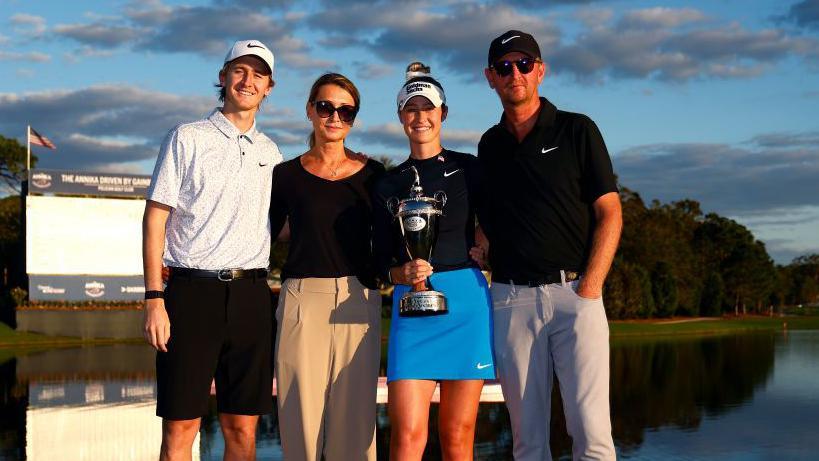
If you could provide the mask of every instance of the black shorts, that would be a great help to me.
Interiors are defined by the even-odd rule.
[[[170,338],[167,352],[157,352],[156,362],[157,376],[157,416],[171,420],[194,419],[207,414],[211,383],[215,378],[218,413],[250,415],[266,414],[272,412],[272,374],[271,365],[272,316],[271,293],[265,278],[250,278],[223,282],[216,279],[173,276],[166,287],[165,304],[170,320]]]

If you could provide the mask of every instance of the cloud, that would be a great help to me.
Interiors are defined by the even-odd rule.
[[[791,6],[787,17],[800,26],[815,29],[819,29],[819,0],[803,0]]]
[[[71,52],[67,52],[63,54],[63,58],[68,62],[73,64],[79,62],[81,58],[89,58],[108,57],[113,56],[115,52],[109,49],[99,49],[89,46],[84,46]]]
[[[596,29],[604,26],[611,21],[614,16],[614,11],[607,8],[590,8],[589,7],[577,9],[573,15],[574,18],[590,29]]]
[[[356,3],[345,8],[328,9],[317,13],[307,19],[309,24],[330,34],[331,39],[322,43],[340,46],[362,46],[388,63],[403,65],[413,60],[429,62],[434,58],[446,68],[472,80],[482,78],[481,70],[485,65],[489,41],[512,27],[529,31],[536,36],[542,48],[550,48],[557,44],[560,34],[551,21],[541,16],[521,14],[512,7],[505,5],[485,5],[466,3],[456,3],[447,7],[427,7],[423,4],[381,2],[374,5]],[[340,30],[347,30],[347,35],[340,34]]]
[[[40,165],[44,167],[89,170],[125,168],[132,170],[138,167],[137,163],[155,158],[163,138],[175,125],[200,119],[209,114],[217,104],[215,96],[207,97],[169,94],[125,85],[99,85],[68,91],[51,91],[23,94],[0,93],[0,134],[25,133],[25,126],[29,123],[52,140],[58,147],[57,152],[45,151],[40,156]],[[271,110],[269,103],[264,103],[257,117],[258,128],[281,146],[286,146],[285,152],[303,152],[310,126],[303,116],[290,109],[277,107]]]
[[[805,132],[801,133],[769,133],[756,136],[748,142],[763,148],[816,148],[819,144],[819,132]]]
[[[787,264],[792,261],[794,257],[812,253],[819,253],[819,240],[816,235],[816,230],[819,223],[819,206],[806,206],[804,207],[792,207],[781,209],[762,210],[758,212],[753,211],[740,215],[731,217],[749,228],[756,235],[764,241],[770,255],[779,263]]]
[[[36,37],[42,35],[46,29],[46,22],[45,18],[39,16],[23,13],[19,13],[11,16],[9,22],[14,25],[13,30],[16,33],[32,37]]]
[[[356,77],[360,79],[380,79],[392,75],[396,67],[385,64],[377,63],[368,63],[360,61],[353,61],[353,66],[356,70]]]
[[[54,152],[54,156],[70,156],[74,152],[82,152],[82,157],[95,164],[95,169],[104,164],[110,169],[113,165],[130,162],[137,160],[144,160],[154,158],[157,154],[159,144],[151,142],[136,143],[97,138],[77,133],[73,133],[62,139],[58,146],[58,150]],[[74,159],[66,159],[70,165],[75,165]],[[40,154],[40,161],[45,157]]]
[[[631,11],[625,14],[620,23],[623,28],[672,28],[687,24],[701,22],[706,19],[706,15],[698,10],[690,8],[677,9],[664,7],[656,7]]]
[[[284,25],[265,15],[257,13],[249,13],[241,9],[232,7],[179,7],[174,9],[169,20],[156,29],[146,41],[140,44],[140,48],[169,53],[191,52],[207,55],[217,55],[226,53],[230,41],[238,39],[239,34],[243,37],[253,36],[269,42],[272,37],[284,37],[287,33]],[[241,23],[241,28],[235,25]]]
[[[51,60],[51,56],[40,52],[28,52],[24,53],[14,52],[9,52],[0,50],[0,61],[11,61],[34,62],[47,62]]]
[[[258,129],[267,135],[281,147],[286,145],[284,156],[289,157],[288,153],[300,154],[307,144],[307,138],[311,130],[311,126],[303,114],[297,115],[292,109],[282,108],[276,108],[274,117],[266,117],[263,105],[263,111],[259,113],[259,118],[257,122]]]
[[[289,9],[295,2],[295,0],[216,0],[216,4],[240,6],[247,9],[255,8],[262,9]]]
[[[311,47],[304,41],[294,36],[292,32],[301,20],[298,14],[275,15],[273,11],[282,12],[281,6],[292,2],[287,1],[255,2],[253,6],[266,6],[249,12],[246,5],[240,6],[234,1],[221,1],[214,5],[190,7],[186,6],[169,6],[158,0],[142,2],[131,2],[123,7],[121,17],[85,24],[65,24],[54,27],[52,31],[56,37],[68,38],[86,46],[107,49],[123,46],[127,46],[136,51],[145,50],[161,53],[189,53],[198,54],[210,59],[216,56],[223,56],[233,41],[250,37],[261,40],[274,50],[277,61],[291,68],[306,70],[335,67],[335,62],[310,57]]]
[[[23,94],[0,93],[0,131],[4,133],[25,133],[25,124],[30,123],[57,144],[59,150],[41,155],[41,164],[52,168],[93,169],[106,165],[136,162],[154,157],[162,139],[171,128],[180,123],[201,118],[214,108],[215,98],[182,96],[150,91],[130,86],[100,85],[69,91],[51,91]]]
[[[614,157],[613,161],[621,182],[628,187],[639,191],[645,197],[667,201],[689,198],[702,202],[705,207],[726,214],[747,214],[752,211],[759,212],[803,206],[814,206],[819,192],[819,144],[816,140],[816,133],[797,133],[788,138],[782,134],[761,135],[741,145],[692,143],[644,145],[624,150]]]
[[[53,29],[53,33],[59,36],[70,38],[82,44],[107,48],[112,48],[117,47],[132,41],[144,33],[140,30],[132,27],[112,25],[99,23],[91,24],[64,24],[56,25]]]
[[[169,21],[174,11],[172,7],[164,4],[159,0],[136,0],[128,3],[123,9],[124,16],[134,23],[143,26],[153,26],[165,23]]]
[[[365,139],[368,144],[372,144],[381,145],[387,147],[398,148],[402,148],[406,149],[408,145],[408,141],[401,125],[397,123],[389,123],[366,127],[350,134],[351,137]]]
[[[551,0],[547,1],[539,0],[515,0],[514,5],[524,8],[541,9],[548,7],[553,7],[559,5],[581,5],[595,2],[599,0]],[[497,4],[507,3],[504,0],[496,0]]]
[[[289,19],[258,12],[248,12],[245,8],[233,6],[218,6],[186,7],[173,7],[167,20],[162,22],[148,8],[127,10],[129,15],[154,25],[154,29],[146,38],[135,45],[136,48],[165,53],[196,53],[210,58],[223,55],[232,41],[253,37],[267,44],[274,52],[277,62],[291,68],[310,70],[333,67],[335,64],[331,61],[314,59],[310,55],[311,48],[302,40],[293,36],[291,32],[296,24],[293,16],[288,16]],[[155,8],[167,13],[169,7],[156,3]]]
[[[601,81],[608,78],[651,79],[679,82],[700,78],[747,78],[762,74],[775,63],[791,56],[813,59],[819,41],[813,38],[788,36],[784,31],[775,29],[749,30],[736,23],[717,24],[698,9],[650,8],[626,12],[618,19],[612,18],[606,24],[599,23],[588,31],[576,36],[574,42],[562,46],[553,52],[545,51],[555,71],[571,73],[577,80],[590,82]]]
[[[649,79],[677,82],[709,78],[729,79],[748,78],[763,74],[780,61],[793,56],[815,61],[819,56],[819,40],[813,37],[789,36],[785,31],[777,29],[752,30],[734,23],[720,22],[698,9],[658,7],[631,10],[617,15],[609,8],[581,7],[568,16],[583,25],[578,32],[560,16],[524,11],[521,2],[498,4],[478,4],[463,2],[440,5],[427,2],[395,3],[382,1],[371,4],[353,2],[342,8],[328,8],[308,16],[306,23],[328,34],[319,41],[324,47],[361,47],[393,65],[413,60],[434,61],[469,80],[480,80],[490,39],[512,28],[525,30],[536,36],[543,54],[557,73],[565,73],[582,82],[600,82],[609,79]],[[557,27],[557,17],[567,24],[564,30]],[[579,1],[565,4],[585,4]]]
[[[475,153],[477,152],[477,146],[483,133],[478,131],[470,130],[448,129],[442,129],[442,140],[444,145],[450,147],[468,148]]]

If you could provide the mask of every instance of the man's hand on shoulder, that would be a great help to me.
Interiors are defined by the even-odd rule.
[[[144,324],[143,335],[147,342],[155,349],[162,352],[167,352],[167,344],[170,338],[170,321],[164,303],[164,299],[157,298],[155,299],[149,299],[145,301],[144,312]]]

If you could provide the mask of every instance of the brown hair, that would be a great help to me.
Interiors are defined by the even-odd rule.
[[[360,94],[356,86],[348,78],[341,74],[337,73],[325,73],[314,82],[309,93],[307,104],[308,106],[316,102],[316,98],[320,89],[326,85],[334,85],[348,92],[352,97],[354,101],[354,105],[356,109],[360,109]],[[312,130],[307,140],[309,148],[315,147],[315,134]]]

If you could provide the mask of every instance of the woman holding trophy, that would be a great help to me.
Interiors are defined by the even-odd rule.
[[[407,78],[397,97],[398,115],[410,145],[410,157],[380,179],[374,188],[374,253],[382,276],[395,285],[388,352],[387,375],[389,390],[389,414],[391,425],[390,460],[421,460],[426,445],[430,402],[436,387],[440,382],[439,433],[444,459],[457,460],[472,459],[475,424],[483,380],[495,378],[491,332],[491,301],[485,278],[470,257],[470,249],[475,245],[478,168],[476,156],[442,149],[441,127],[448,110],[442,85],[429,75],[429,68],[420,63],[411,63],[407,70]]]
[[[380,354],[380,293],[375,288],[371,249],[371,195],[373,182],[385,171],[382,164],[346,149],[344,143],[360,107],[359,93],[354,84],[341,74],[327,73],[315,81],[309,94],[306,111],[313,128],[307,152],[296,158],[279,164],[274,168],[270,215],[272,233],[276,236],[287,219],[290,231],[290,248],[282,272],[282,286],[276,317],[278,321],[275,370],[278,384],[278,417],[284,458],[290,460],[375,460],[376,393]]]

